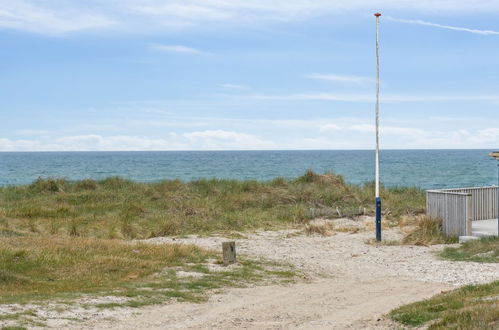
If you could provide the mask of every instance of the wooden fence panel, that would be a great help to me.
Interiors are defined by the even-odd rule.
[[[472,196],[472,220],[486,220],[493,219],[497,218],[498,208],[498,194],[499,190],[498,187],[491,186],[493,187],[460,188],[458,189],[446,189],[440,191],[447,192],[455,192],[471,194]]]
[[[480,187],[476,188],[466,188],[438,190],[427,190],[427,215],[431,218],[439,218],[443,220],[443,230],[446,235],[451,236],[466,236],[472,234],[472,221],[493,219],[497,218],[497,214],[499,205],[498,199],[499,187]]]
[[[438,218],[443,220],[443,230],[445,235],[450,236],[464,236],[471,235],[472,194],[453,192],[431,191],[427,191],[427,213],[430,218]]]

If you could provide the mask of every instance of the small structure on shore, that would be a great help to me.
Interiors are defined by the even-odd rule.
[[[444,234],[448,236],[458,236],[460,241],[464,241],[472,237],[499,236],[499,186],[492,186],[488,187],[462,188],[455,189],[427,190],[427,214],[429,218],[442,219]],[[494,152],[489,155],[499,160],[499,152]]]
[[[499,188],[495,186],[489,187],[463,188],[455,189],[427,190],[427,213],[428,217],[442,219],[444,234],[448,236],[473,236],[474,231],[477,235],[484,236],[488,236],[497,235],[497,227],[496,222],[498,203],[498,192]],[[479,227],[483,227],[482,231],[474,230]],[[485,228],[492,227],[490,231]]]

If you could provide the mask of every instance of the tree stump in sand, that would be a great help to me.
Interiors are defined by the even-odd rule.
[[[224,242],[222,243],[223,257],[223,262],[224,266],[227,266],[231,264],[236,263],[236,255],[235,242]]]

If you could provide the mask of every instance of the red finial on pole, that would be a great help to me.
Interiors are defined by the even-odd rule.
[[[375,13],[374,16],[379,17],[381,16],[381,13]]]

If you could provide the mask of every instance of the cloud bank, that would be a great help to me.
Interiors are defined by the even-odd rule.
[[[142,33],[149,30],[168,32],[172,29],[181,29],[194,27],[209,23],[217,23],[242,24],[260,22],[298,21],[324,15],[343,15],[352,12],[370,13],[382,9],[388,11],[409,11],[429,14],[442,12],[463,14],[472,13],[499,13],[499,2],[491,0],[472,1],[456,0],[422,0],[418,1],[408,0],[285,0],[168,0],[88,0],[84,1],[56,0],[37,1],[33,0],[0,0],[0,28],[20,30],[41,34],[54,35],[90,30],[106,30],[135,32],[138,30]]]
[[[0,138],[0,151],[126,151],[161,150],[229,150],[240,149],[249,150],[268,149],[275,148],[275,145],[271,142],[250,134],[221,130],[206,130],[204,131],[196,131],[182,134],[172,133],[162,138],[156,138],[144,136],[136,136],[122,135],[106,136],[94,134],[57,137],[52,137],[42,136],[31,139],[15,139]]]
[[[172,132],[164,134],[160,137],[131,135],[116,135],[94,134],[68,135],[58,136],[54,133],[15,139],[9,138],[0,138],[0,151],[112,151],[167,150],[270,150],[315,149],[372,149],[374,140],[374,127],[369,119],[351,118],[340,118],[331,120],[225,120],[225,126],[237,126],[242,130],[212,129],[204,129],[182,133]],[[394,125],[394,123],[387,123],[381,126],[382,148],[394,149],[426,148],[430,149],[447,148],[494,148],[499,140],[499,128],[490,126],[477,129],[460,126],[453,128],[421,128],[419,124]],[[264,134],[271,130],[278,134]],[[217,125],[223,126],[223,119]]]

